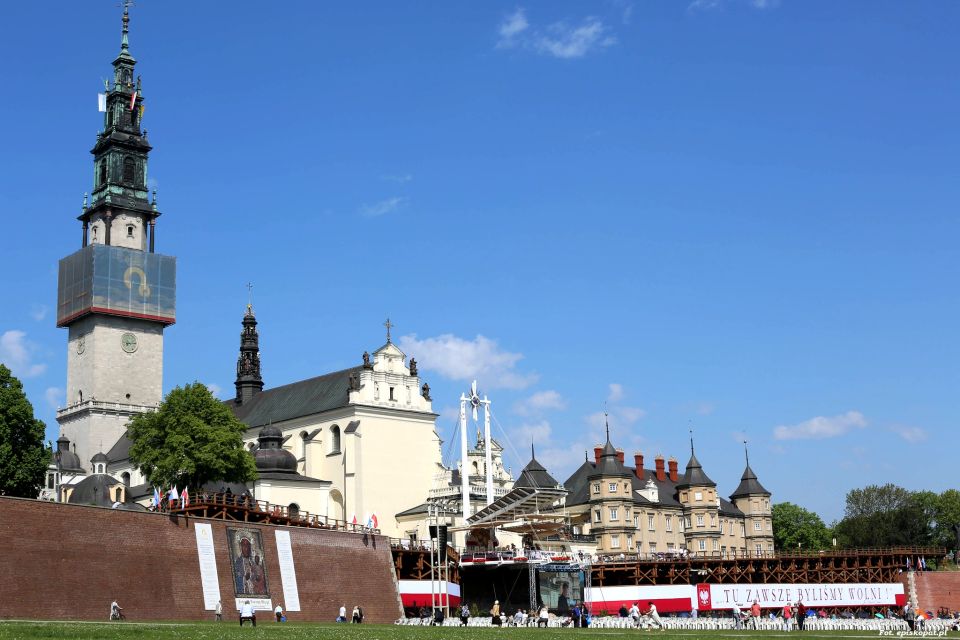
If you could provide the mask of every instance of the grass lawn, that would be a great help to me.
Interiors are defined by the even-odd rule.
[[[265,622],[254,628],[247,626],[241,629],[236,623],[120,623],[0,621],[0,639],[103,640],[149,639],[192,640],[265,639],[304,640],[493,640],[507,636],[512,638],[521,637],[531,640],[547,640],[570,635],[600,637],[634,635],[638,637],[665,638],[692,640],[700,638],[734,638],[741,636],[754,640],[773,637],[785,638],[783,633],[745,632],[646,631],[618,629],[602,630],[486,628],[459,628],[415,627],[384,625],[367,625],[290,623],[280,624]],[[846,637],[851,638],[875,638],[878,634],[863,632],[807,632],[802,634],[806,638]]]

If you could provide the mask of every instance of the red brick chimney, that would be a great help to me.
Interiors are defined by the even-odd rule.
[[[617,448],[616,450],[616,454],[617,458],[621,464],[625,464],[625,454],[623,449]]]
[[[635,470],[636,476],[642,480],[643,478],[643,472],[644,456],[642,452],[635,452],[634,456],[634,460],[636,469]]]
[[[678,463],[675,458],[671,457],[668,462],[670,480],[674,483],[678,481]]]
[[[665,462],[664,458],[662,454],[658,454],[655,459],[656,474],[657,480],[662,482],[666,479],[665,466]]]
[[[599,464],[603,449],[603,445],[595,445],[594,449],[595,463]]]

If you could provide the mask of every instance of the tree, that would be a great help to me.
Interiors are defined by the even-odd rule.
[[[889,483],[882,486],[873,485],[847,492],[845,516],[835,529],[840,545],[848,547],[882,547],[902,545],[925,545],[933,542],[934,526],[938,501],[936,494],[929,492],[913,492]]]
[[[205,385],[199,382],[176,388],[169,393],[156,412],[140,414],[131,421],[128,431],[131,442],[130,459],[144,474],[150,484],[164,486],[185,484],[197,488],[210,481],[245,482],[255,479],[257,474],[253,458],[244,448],[242,438],[246,428],[223,403],[216,399]]]
[[[772,505],[772,522],[775,546],[779,550],[802,549],[824,549],[831,545],[831,532],[817,514],[790,502],[785,502]]]
[[[21,383],[6,366],[0,364],[0,495],[30,498],[36,498],[42,488],[51,453],[44,445],[45,423],[34,417],[33,408],[25,394]]]

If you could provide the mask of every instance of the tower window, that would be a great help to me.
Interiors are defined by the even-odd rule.
[[[133,184],[135,177],[135,164],[133,158],[129,157],[124,157],[123,166],[123,181],[127,184]]]
[[[99,169],[99,183],[102,187],[107,181],[107,163],[106,159],[101,161]]]
[[[395,388],[391,386],[390,388],[389,386],[389,398],[390,402],[395,400],[394,393]]]
[[[331,427],[330,450],[331,454],[339,453],[341,449],[341,434],[339,426],[334,425]]]
[[[121,477],[123,482],[124,486],[129,487],[130,485],[131,476],[129,472],[124,472]]]
[[[132,225],[128,225],[127,228],[127,237],[129,238],[133,238],[134,236],[134,226]]]

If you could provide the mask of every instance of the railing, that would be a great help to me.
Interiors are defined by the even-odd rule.
[[[946,548],[938,547],[906,546],[902,547],[837,549],[837,548],[806,550],[752,551],[688,551],[684,549],[677,549],[658,552],[639,552],[601,553],[594,556],[596,562],[601,563],[651,561],[718,560],[773,559],[805,559],[828,556],[837,557],[854,557],[868,555],[895,555],[918,556],[935,558],[946,555]]]
[[[369,527],[365,524],[349,522],[307,512],[299,509],[255,499],[247,495],[240,495],[229,493],[220,493],[200,492],[195,496],[189,497],[189,501],[164,499],[153,510],[166,513],[202,513],[206,517],[211,509],[221,513],[232,511],[244,515],[244,520],[249,520],[252,515],[254,521],[283,524],[294,526],[318,528],[366,534],[379,534],[380,530],[375,527]]]
[[[461,487],[455,486],[453,487],[442,487],[429,490],[429,497],[433,498],[444,497],[459,497],[462,493]],[[482,485],[470,484],[470,491],[471,495],[486,495],[486,486]],[[501,487],[494,487],[494,497],[498,498],[507,494],[511,490]]]
[[[157,405],[147,405],[100,401],[93,399],[75,403],[62,408],[57,409],[56,414],[58,418],[85,408],[116,412],[121,413],[142,413],[156,411]]]

